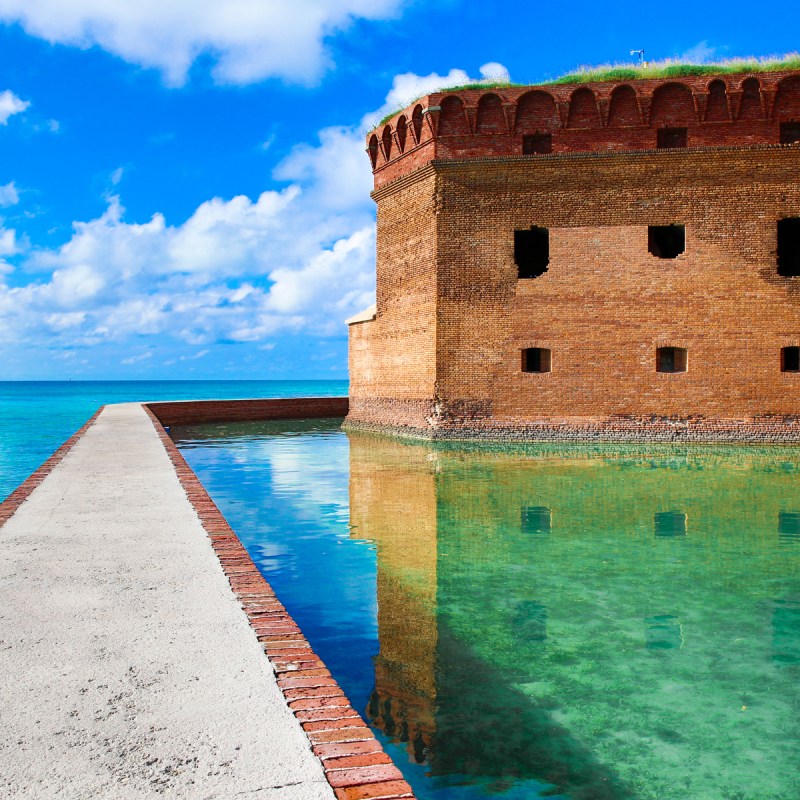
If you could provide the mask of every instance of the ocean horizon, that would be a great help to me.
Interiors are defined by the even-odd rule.
[[[59,381],[0,381],[0,418],[3,424],[0,439],[0,502],[4,499],[35,470],[101,406],[111,403],[186,400],[269,398],[316,396],[342,396],[348,393],[348,380],[131,380],[81,381],[63,380]]]

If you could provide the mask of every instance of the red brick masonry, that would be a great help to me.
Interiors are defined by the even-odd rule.
[[[164,402],[155,402],[147,405],[162,425],[192,424],[218,422],[253,421],[272,419],[290,419],[332,417],[345,416],[348,411],[348,397],[322,397],[317,398],[267,399],[188,401]]]
[[[298,400],[206,401],[179,403],[154,403],[145,407],[211,542],[229,582],[276,673],[279,685],[289,706],[306,732],[314,752],[322,762],[326,777],[339,800],[391,800],[414,797],[411,788],[342,691],[266,581],[229,525],[164,429],[163,424],[216,421],[343,416],[347,410],[347,398],[311,398]]]
[[[426,438],[800,442],[800,371],[784,364],[785,353],[800,347],[800,266],[793,260],[800,235],[800,70],[495,89],[481,88],[433,93],[395,116],[366,140],[374,172],[377,209],[376,311],[349,324],[350,426]],[[529,274],[523,243],[534,227],[546,235],[537,275]],[[663,254],[650,235],[672,224],[683,230],[680,253]],[[684,351],[683,370],[660,370],[656,354],[666,347]],[[546,354],[547,368],[532,368],[526,360],[531,350]],[[537,137],[545,137],[547,146],[536,150]]]

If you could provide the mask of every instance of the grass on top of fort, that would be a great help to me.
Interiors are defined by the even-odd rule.
[[[753,72],[764,72],[800,69],[800,52],[780,56],[735,58],[705,63],[693,63],[670,59],[642,64],[622,63],[580,67],[576,71],[537,83],[515,83],[492,80],[456,85],[443,85],[434,91],[460,91],[478,89],[494,89],[537,85],[541,86],[644,79],[691,77],[706,75],[739,74]],[[403,109],[397,108],[382,119],[376,127],[380,127]],[[404,108],[420,99],[422,95],[408,102]]]

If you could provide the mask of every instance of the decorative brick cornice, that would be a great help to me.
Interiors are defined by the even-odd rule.
[[[709,149],[740,144],[776,144],[781,141],[780,122],[800,123],[800,70],[781,71],[551,85],[468,89],[431,93],[397,114],[367,137],[367,151],[372,163],[376,189],[435,160],[521,156],[524,152],[524,137],[530,134],[549,134],[553,154],[584,152],[645,150],[656,146],[656,129],[673,127],[686,128],[690,145]],[[413,121],[415,117],[427,123],[418,125],[418,136]],[[407,133],[398,137],[398,128]]]

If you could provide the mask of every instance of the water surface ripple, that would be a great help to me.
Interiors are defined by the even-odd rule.
[[[253,557],[352,701],[374,728],[422,800],[453,800],[557,798],[565,800],[794,800],[800,796],[800,578],[800,449],[713,446],[436,446],[341,432],[334,421],[186,427],[173,432],[181,449]]]

